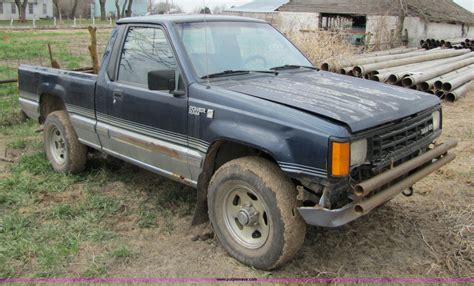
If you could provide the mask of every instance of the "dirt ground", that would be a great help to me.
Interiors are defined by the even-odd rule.
[[[158,232],[155,228],[142,229],[137,227],[133,218],[117,222],[117,227],[135,252],[134,256],[126,263],[114,265],[107,273],[111,277],[315,277],[474,277],[474,100],[474,89],[467,97],[454,104],[444,103],[444,138],[457,138],[461,141],[455,152],[458,156],[455,161],[416,185],[414,195],[408,198],[400,196],[366,216],[343,227],[332,229],[309,227],[304,245],[296,258],[281,269],[271,272],[258,271],[241,264],[226,254],[215,238],[193,241],[197,234],[211,233],[209,226],[190,227],[191,215],[172,217],[175,228],[171,233]],[[151,181],[161,184],[158,188],[183,189],[181,185],[162,178]],[[118,195],[126,182],[110,182],[104,189]],[[145,171],[138,171],[136,181],[148,181],[153,175]],[[80,196],[80,190],[72,188],[65,190],[73,197]],[[0,138],[1,156],[5,147],[4,138]],[[0,173],[4,173],[6,162],[0,162]],[[74,275],[74,264],[69,272]]]

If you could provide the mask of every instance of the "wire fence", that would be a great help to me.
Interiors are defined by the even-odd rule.
[[[15,31],[0,31],[0,82],[8,81],[17,79],[17,75],[18,67],[23,64],[47,67],[51,67],[54,60],[63,69],[77,69],[87,67],[92,67],[92,63],[88,48],[90,44],[90,35],[86,28],[79,30],[43,31],[25,31],[21,32]],[[110,32],[110,30],[97,30],[97,39],[99,58],[101,58],[105,49]],[[11,83],[9,84],[0,84],[0,95],[13,92],[17,84]],[[51,54],[49,47],[51,47]]]

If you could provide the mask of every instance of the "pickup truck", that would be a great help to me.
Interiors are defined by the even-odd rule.
[[[95,149],[198,189],[193,225],[210,221],[216,236],[228,253],[243,263],[259,269],[273,270],[291,260],[303,244],[307,225],[338,227],[357,219],[401,193],[411,194],[415,183],[454,159],[455,155],[447,152],[457,145],[457,141],[436,142],[442,131],[442,107],[437,97],[416,91],[346,76],[319,71],[293,44],[268,23],[254,19],[225,16],[149,16],[120,19],[112,32],[97,75],[51,68],[22,65],[19,69],[20,104],[27,115],[43,125],[45,153],[55,171],[71,174],[79,172],[85,168],[88,150]]]

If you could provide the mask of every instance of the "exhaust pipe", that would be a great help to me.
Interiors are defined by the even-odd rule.
[[[447,141],[443,144],[428,152],[414,159],[400,165],[371,179],[370,179],[359,184],[354,187],[354,194],[360,198],[362,198],[366,196],[375,190],[381,187],[407,173],[419,167],[444,154],[449,150],[457,146],[458,142],[457,140],[452,139]]]
[[[381,204],[391,199],[403,191],[411,187],[417,182],[443,166],[454,160],[456,156],[453,154],[449,154],[444,157],[438,160],[427,167],[412,175],[400,182],[379,193],[368,199],[360,202],[354,205],[354,211],[360,214],[368,213],[369,212]]]

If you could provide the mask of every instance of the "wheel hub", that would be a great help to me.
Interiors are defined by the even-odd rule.
[[[223,206],[223,213],[226,226],[231,235],[238,243],[247,248],[252,249],[256,249],[262,247],[269,237],[270,227],[268,214],[264,203],[262,199],[258,197],[254,191],[247,187],[242,185],[237,185],[230,190],[226,196]]]
[[[49,136],[49,148],[54,160],[55,161],[59,164],[64,164],[66,157],[67,151],[66,142],[64,138],[64,136],[59,129],[55,126],[50,129]]]
[[[254,225],[259,222],[258,221],[258,216],[259,214],[257,210],[251,206],[246,205],[240,210],[237,216],[238,221],[244,226],[250,225]]]

